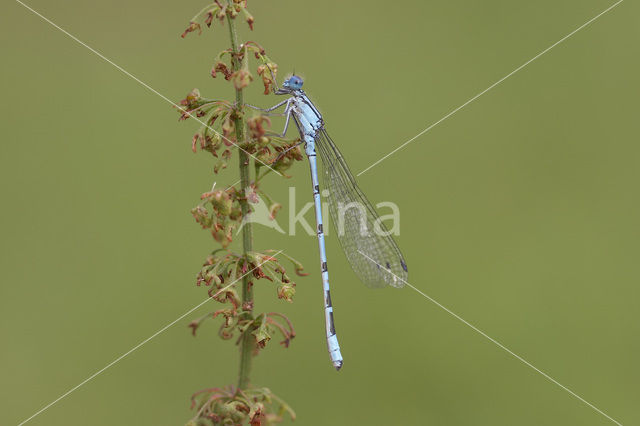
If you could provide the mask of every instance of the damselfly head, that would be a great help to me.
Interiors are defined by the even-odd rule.
[[[283,83],[283,87],[287,88],[291,90],[299,90],[301,89],[303,85],[303,81],[301,77],[294,75],[290,77]]]

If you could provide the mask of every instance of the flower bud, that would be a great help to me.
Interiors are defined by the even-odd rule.
[[[279,203],[274,203],[269,206],[269,210],[270,216],[268,217],[272,220],[275,220],[275,217],[277,213],[282,207],[283,206]]]
[[[234,85],[236,90],[240,90],[248,86],[253,79],[253,77],[250,72],[246,69],[241,69],[234,73],[232,77]]]
[[[211,27],[212,22],[214,17],[213,10],[211,10],[207,12],[207,16],[204,22],[207,26],[207,27]]]
[[[278,298],[283,299],[288,302],[292,302],[293,300],[292,299],[295,293],[295,284],[282,284],[280,285],[279,285],[277,290]]]
[[[202,31],[200,24],[196,23],[198,22],[191,21],[189,25],[181,35],[182,38],[185,38],[188,33],[198,30],[199,32],[200,35]]]

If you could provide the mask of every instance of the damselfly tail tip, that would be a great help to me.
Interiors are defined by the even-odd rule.
[[[334,360],[333,365],[337,372],[338,371],[342,368],[343,365],[343,361],[341,360],[339,361],[335,361]]]

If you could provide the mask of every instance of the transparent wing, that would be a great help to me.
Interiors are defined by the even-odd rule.
[[[324,184],[329,191],[329,207],[334,229],[347,258],[354,271],[367,287],[380,288],[389,285],[396,287],[402,287],[407,279],[407,267],[401,252],[373,207],[358,186],[341,153],[325,131],[321,130],[316,141],[316,149],[322,159]]]

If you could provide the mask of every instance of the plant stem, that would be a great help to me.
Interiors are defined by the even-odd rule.
[[[248,328],[242,336],[240,347],[240,363],[238,383],[238,389],[245,389],[249,386],[254,346],[254,339]],[[250,178],[249,157],[242,147],[245,145],[245,121],[243,116],[236,114],[235,123],[236,142],[239,146],[238,150],[241,185],[241,190],[245,191],[250,185]],[[227,14],[227,20],[229,28],[233,57],[232,61],[233,71],[237,72],[241,67],[241,63],[238,58],[239,50],[238,38],[234,20]],[[247,253],[252,251],[252,223],[248,221],[243,224],[242,230],[243,240],[243,253],[247,260]],[[242,284],[242,295],[243,307],[253,306],[253,293],[249,281],[249,276],[244,276]],[[241,111],[244,104],[242,89],[236,89],[236,110]],[[248,201],[245,197],[241,202],[241,207],[243,218],[250,212]],[[250,310],[245,315],[245,319],[252,319],[252,314]],[[229,7],[232,7],[232,2],[228,1]]]

